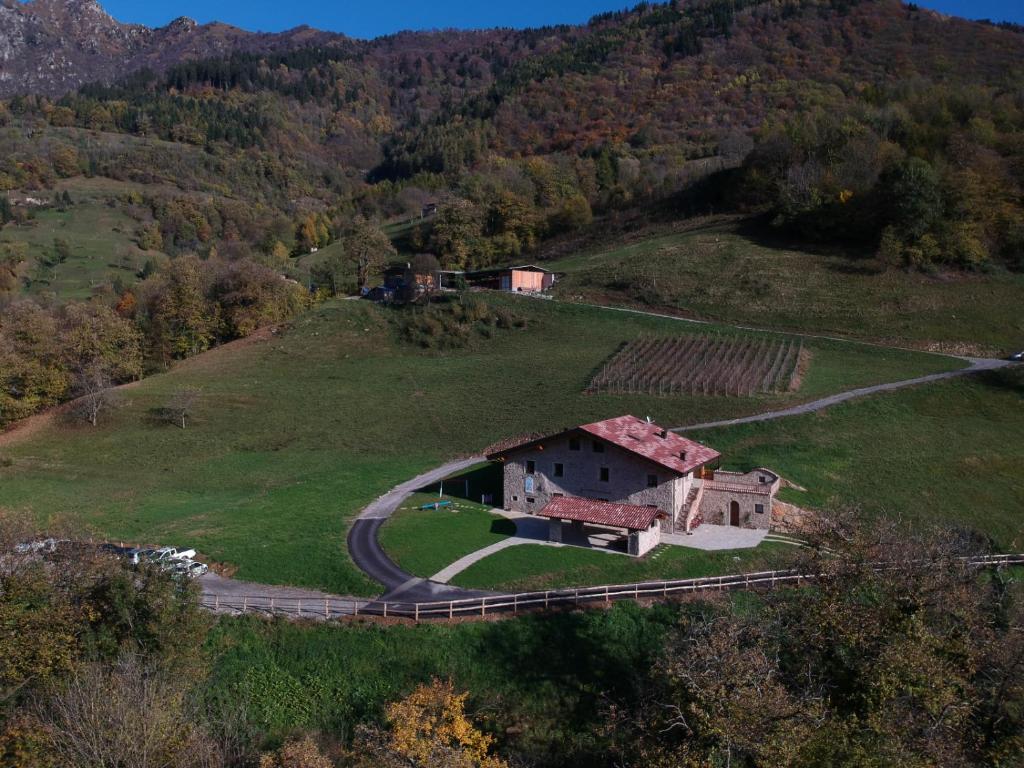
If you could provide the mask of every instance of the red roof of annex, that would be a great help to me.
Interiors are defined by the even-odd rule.
[[[566,434],[576,431],[582,431],[608,442],[680,474],[684,474],[720,458],[720,453],[711,448],[690,440],[650,422],[631,415],[627,415],[584,425],[558,434]],[[550,439],[557,435],[551,435],[544,438],[528,439],[517,445],[504,448],[492,454],[492,458]]]
[[[539,516],[564,520],[578,521],[633,530],[645,530],[651,527],[655,520],[664,514],[659,508],[608,502],[579,497],[563,497],[554,498],[539,511]]]

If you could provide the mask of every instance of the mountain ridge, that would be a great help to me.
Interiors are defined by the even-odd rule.
[[[0,5],[0,99],[24,92],[56,98],[90,82],[109,83],[144,68],[160,72],[182,61],[225,55],[238,51],[261,53],[312,45],[325,45],[350,40],[344,35],[301,26],[279,33],[252,32],[221,22],[202,24],[182,15],[161,28],[115,20],[96,0],[32,0],[24,4],[17,0],[4,0]]]

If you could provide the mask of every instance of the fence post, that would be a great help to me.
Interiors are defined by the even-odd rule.
[[[419,609],[420,605],[417,601],[415,604],[414,602],[414,619],[417,623],[419,620]]]
[[[297,599],[297,615],[300,619],[301,618],[302,612],[302,608],[301,599]]]
[[[517,614],[518,610],[518,593],[513,594],[513,604],[514,614]]]
[[[324,602],[325,606],[325,619],[329,621],[329,599],[325,598]]]
[[[387,611],[388,603],[385,601],[383,604],[383,617],[387,618]]]
[[[215,605],[214,610],[217,611],[219,610],[219,594],[215,594]]]
[[[634,587],[634,599],[638,601],[639,593],[639,584],[635,582]]]
[[[242,611],[243,615],[246,612],[247,608],[247,596],[243,596],[243,604]]]
[[[578,606],[579,602],[579,590],[578,588],[574,590],[574,603],[577,607]]]
[[[546,610],[549,606],[549,591],[545,591],[544,596],[544,606]]]
[[[354,616],[358,616],[358,614],[359,608],[357,600],[353,600],[353,614]]]
[[[449,621],[453,620],[454,606],[454,601],[452,600],[449,604]]]
[[[485,616],[486,602],[486,598],[481,598],[481,617]]]
[[[605,600],[606,604],[610,603],[609,587],[607,584],[605,587]]]
[[[275,598],[271,596],[270,603],[270,611],[272,615],[275,614]]]
[[[667,582],[663,582],[663,597],[667,596],[668,586],[668,582],[666,581]]]

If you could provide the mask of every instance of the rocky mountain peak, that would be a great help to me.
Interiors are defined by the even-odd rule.
[[[120,22],[111,17],[96,0],[0,0],[0,99],[24,92],[57,97],[89,82],[109,82],[143,68],[161,71],[183,60],[223,55],[232,51],[266,51],[305,45],[326,44],[343,36],[306,29],[278,34],[255,34],[223,24],[200,25],[193,19],[181,17],[158,29]]]

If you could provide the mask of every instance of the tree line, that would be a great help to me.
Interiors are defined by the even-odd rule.
[[[88,419],[95,424],[102,395],[115,385],[138,379],[148,372],[166,368],[173,361],[194,355],[221,343],[246,336],[261,327],[289,319],[308,302],[307,290],[277,273],[248,259],[228,261],[183,255],[121,295],[113,307],[99,302],[46,306],[29,299],[12,300],[0,312],[0,425],[68,400],[82,397],[91,409]]]

